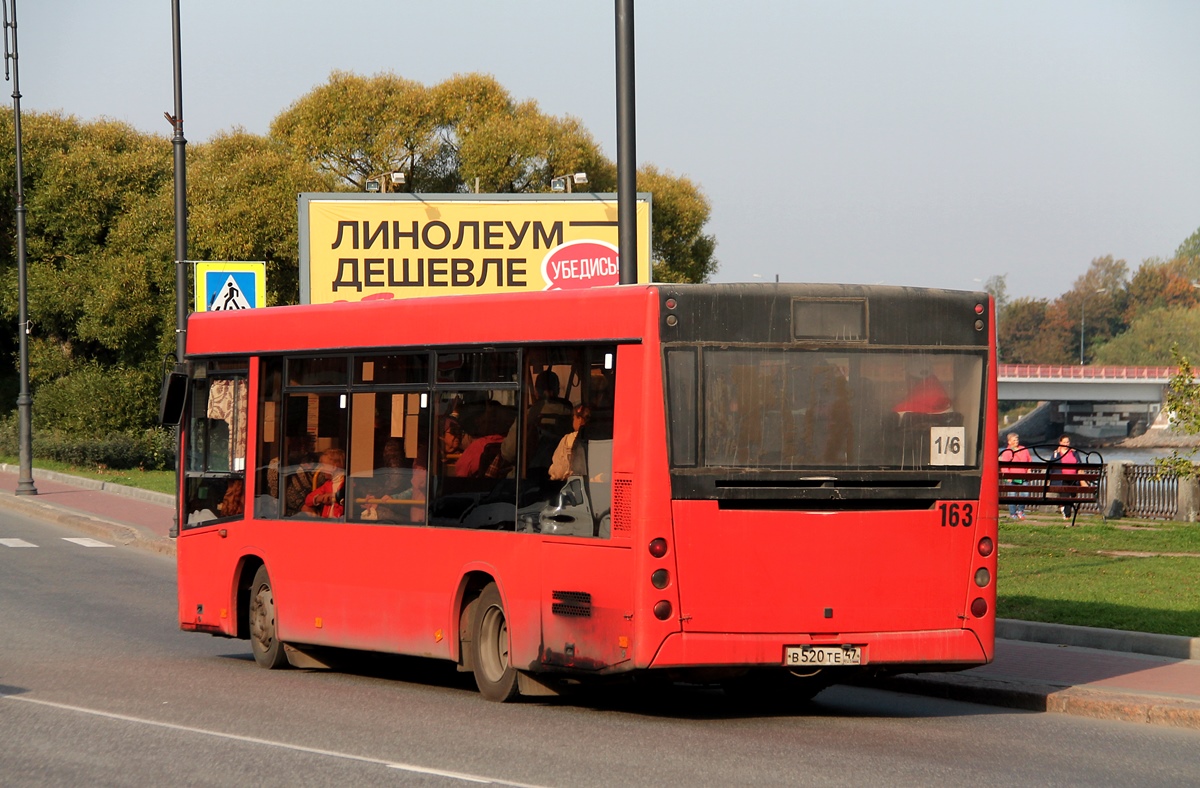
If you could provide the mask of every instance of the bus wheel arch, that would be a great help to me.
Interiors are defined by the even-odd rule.
[[[237,573],[237,579],[235,589],[235,603],[233,608],[236,616],[236,631],[235,635],[237,639],[250,640],[249,611],[250,597],[254,578],[258,570],[264,563],[260,557],[253,555],[243,557]]]
[[[247,609],[248,631],[252,650],[256,663],[261,667],[268,669],[278,669],[288,664],[285,648],[277,634],[277,619],[273,588],[265,565],[260,565],[256,571],[251,585]]]
[[[519,697],[518,672],[510,660],[511,642],[508,627],[508,618],[497,585],[491,581],[483,589],[473,604],[470,629],[472,640],[469,647],[476,684],[485,699],[497,702],[507,702]]]
[[[474,672],[474,652],[472,646],[474,639],[473,631],[475,611],[480,594],[487,585],[495,583],[495,579],[489,572],[476,570],[466,573],[460,581],[458,596],[458,618],[457,625],[458,631],[457,658],[459,672]]]

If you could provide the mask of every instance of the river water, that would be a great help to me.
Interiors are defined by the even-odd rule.
[[[1172,456],[1173,448],[1118,448],[1098,449],[1105,462],[1129,461],[1141,465],[1148,465],[1153,464],[1155,458],[1163,458]],[[1179,449],[1181,456],[1186,456],[1187,449]],[[1197,452],[1197,459],[1200,459],[1200,452]]]

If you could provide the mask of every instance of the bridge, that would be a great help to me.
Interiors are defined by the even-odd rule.
[[[1000,364],[998,368],[998,398],[1003,401],[1113,402],[1126,403],[1161,403],[1164,398],[1164,390],[1171,376],[1177,372],[1177,367],[1140,367]]]

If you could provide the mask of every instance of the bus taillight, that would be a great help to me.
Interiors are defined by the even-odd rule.
[[[668,586],[670,581],[669,572],[665,569],[660,568],[654,571],[651,576],[651,583],[655,588],[660,590],[664,589]]]
[[[982,618],[987,614],[988,610],[987,602],[982,598],[975,598],[971,604],[970,611],[973,616],[977,618]]]
[[[652,556],[656,558],[661,558],[665,556],[668,546],[666,539],[660,537],[652,540],[649,544],[649,551]]]
[[[661,600],[653,606],[654,615],[660,620],[664,621],[670,618],[672,614],[672,604],[667,600]]]
[[[981,588],[986,587],[990,581],[990,574],[986,567],[981,567],[976,572],[974,576],[974,581],[977,586]]]
[[[985,536],[979,540],[977,548],[980,555],[984,557],[990,556],[994,549],[994,544],[991,538]]]

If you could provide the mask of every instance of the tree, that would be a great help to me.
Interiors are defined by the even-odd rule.
[[[1150,365],[1169,365],[1174,363],[1171,347],[1175,346],[1187,357],[1200,357],[1200,309],[1188,307],[1171,307],[1155,309],[1144,313],[1134,320],[1127,330],[1094,350],[1094,360],[1096,364],[1137,366]]]
[[[189,251],[194,258],[205,260],[261,260],[267,263],[268,304],[296,303],[298,297],[298,237],[297,194],[302,192],[329,191],[333,188],[332,177],[316,171],[290,148],[277,141],[240,131],[218,135],[197,148],[189,159],[190,176]]]
[[[714,255],[716,239],[702,232],[703,225],[707,222],[710,208],[708,200],[694,183],[688,179],[661,172],[652,165],[646,165],[638,172],[637,181],[638,190],[653,194],[652,271],[654,281],[675,282],[704,282],[717,269],[717,262]]]
[[[1175,253],[1175,258],[1184,258],[1195,262],[1200,256],[1200,228],[1186,239],[1185,239],[1178,248]]]
[[[406,189],[413,191],[456,191],[459,184],[452,169],[446,164],[439,132],[444,117],[437,111],[432,93],[421,84],[389,73],[366,77],[335,70],[326,85],[319,86],[286,109],[271,124],[269,136],[286,144],[321,172],[331,175],[353,189],[362,191],[369,176],[398,170],[406,173]]]
[[[81,413],[87,407],[103,407],[108,419],[85,418],[80,422],[96,430],[145,427],[152,420],[158,341],[164,332],[161,317],[164,300],[173,309],[173,288],[158,290],[159,282],[173,279],[173,273],[154,271],[157,260],[140,258],[127,265],[122,262],[122,227],[144,214],[143,206],[171,186],[170,146],[165,142],[113,121],[81,122],[63,115],[30,113],[25,118],[28,223],[27,242],[30,337],[30,381],[35,401],[33,412],[36,427],[58,422],[68,408]],[[15,299],[5,293],[4,310],[9,315],[16,313]],[[101,315],[103,303],[118,302],[124,307]],[[119,391],[135,398],[131,403],[114,399]],[[171,228],[170,218],[161,227]]]
[[[616,191],[616,168],[577,118],[546,116],[534,101],[517,102],[493,77],[477,74],[458,75],[430,88],[387,73],[366,77],[335,71],[327,84],[313,90],[282,113],[271,125],[271,136],[334,180],[336,187],[361,190],[368,176],[399,169],[406,174],[406,191],[431,192],[540,193],[550,191],[553,178],[570,173],[587,172],[587,191]],[[703,282],[716,270],[715,239],[702,231],[710,216],[710,204],[696,183],[646,164],[638,173],[638,189],[653,193],[652,255],[654,277],[660,281]]]
[[[1200,385],[1196,382],[1195,373],[1187,357],[1179,352],[1176,346],[1170,350],[1178,369],[1170,380],[1166,394],[1166,406],[1174,429],[1189,435],[1200,435]],[[1185,453],[1175,450],[1170,458],[1159,458],[1155,460],[1159,475],[1172,474],[1188,480],[1200,476],[1200,467],[1193,460],[1196,448]]]
[[[1047,300],[1024,297],[1011,301],[999,315],[997,342],[1004,362],[1020,364],[1055,363],[1055,352],[1048,350],[1044,343],[1045,337],[1044,328],[1047,318],[1048,304]]]
[[[1124,318],[1127,323],[1132,323],[1140,316],[1150,311],[1172,307],[1191,307],[1200,302],[1193,284],[1192,260],[1178,256],[1170,261],[1147,260],[1143,262],[1128,285],[1128,303]],[[1200,266],[1200,258],[1195,258],[1195,263]]]
[[[993,298],[997,315],[1001,314],[1010,301],[1008,293],[1007,282],[1007,274],[1001,275],[994,275],[988,278],[984,284],[983,289]]]
[[[1077,351],[1066,354],[1081,363],[1087,363],[1096,348],[1126,328],[1125,316],[1128,300],[1128,267],[1124,260],[1114,260],[1112,255],[1094,259],[1086,272],[1076,279],[1073,288],[1058,299],[1051,322],[1059,335],[1073,335],[1074,341],[1065,349]]]

